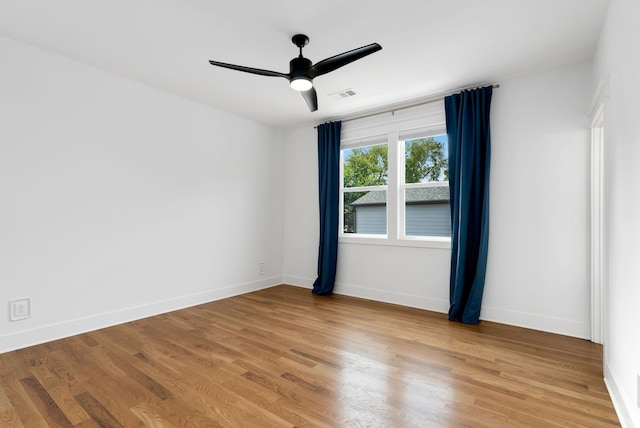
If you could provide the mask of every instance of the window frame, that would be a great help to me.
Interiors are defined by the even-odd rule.
[[[374,245],[447,249],[451,249],[451,237],[423,236],[405,236],[405,219],[404,188],[428,183],[404,183],[404,141],[408,139],[446,134],[444,102],[440,100],[413,107],[403,108],[390,114],[370,115],[365,118],[343,122],[341,143],[340,170],[340,217],[338,234],[339,244]],[[380,189],[367,188],[371,190],[387,190],[387,235],[344,233],[344,169],[343,150],[386,143],[388,150],[388,183]]]

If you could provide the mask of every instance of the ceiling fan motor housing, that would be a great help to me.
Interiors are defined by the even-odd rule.
[[[303,77],[311,80],[312,78],[309,72],[312,66],[312,61],[306,58],[300,56],[300,57],[295,58],[290,61],[290,80]]]

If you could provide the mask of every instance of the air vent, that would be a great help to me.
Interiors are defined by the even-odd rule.
[[[353,89],[349,88],[341,91],[330,94],[328,96],[334,99],[341,99],[351,97],[355,95],[356,95],[356,93]]]

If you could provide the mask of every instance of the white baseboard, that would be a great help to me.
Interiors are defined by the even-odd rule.
[[[121,309],[84,318],[71,320],[16,332],[5,335],[0,335],[0,353],[7,352],[83,333],[124,323],[205,303],[278,285],[283,281],[283,277],[274,277],[266,279],[227,287],[155,302],[139,306]]]
[[[384,290],[378,290],[357,286],[340,283],[335,283],[334,293],[344,295],[382,302],[394,304],[443,313],[448,313],[449,302],[447,301],[400,293],[392,292]],[[314,279],[292,276],[285,276],[284,280],[286,284],[312,289]]]
[[[640,428],[640,416],[634,420],[630,409],[636,409],[624,399],[624,395],[622,394],[617,382],[607,363],[604,363],[604,381],[621,424],[621,428]]]
[[[542,331],[584,339],[590,339],[590,322],[579,322],[558,318],[522,312],[489,307],[483,305],[481,311],[481,320],[490,321],[520,327]]]
[[[538,315],[483,306],[481,316],[481,320],[489,321],[558,334],[586,339],[590,339],[590,323],[582,323],[569,320]],[[382,290],[378,290],[336,282],[334,293],[411,307],[443,313],[448,313],[449,307],[449,301]],[[312,288],[314,279],[294,276],[285,276],[285,283],[306,288]]]
[[[315,279],[305,278],[306,277],[290,276],[284,276],[283,281],[284,279],[284,284],[296,286],[306,288],[312,289]]]
[[[344,284],[336,284],[334,291],[337,294],[341,294],[349,296],[362,298],[381,302],[394,304],[441,313],[447,313],[449,308],[449,301],[436,299],[413,295],[383,290],[370,289],[362,287]]]

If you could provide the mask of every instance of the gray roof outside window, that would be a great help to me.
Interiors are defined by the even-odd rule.
[[[441,203],[445,203],[449,201],[449,188],[447,184],[442,186],[438,186],[421,188],[412,188],[406,189],[406,204],[412,204]],[[371,191],[355,201],[350,205],[354,206],[383,205],[386,203],[386,190],[380,190],[378,191]]]

